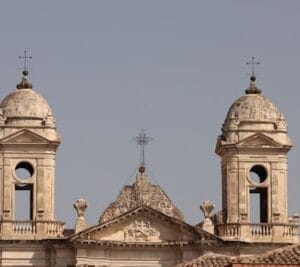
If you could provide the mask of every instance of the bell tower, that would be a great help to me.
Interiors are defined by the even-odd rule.
[[[51,110],[45,99],[32,89],[32,85],[28,80],[28,72],[25,68],[21,82],[17,86],[16,90],[3,99],[0,106],[0,197],[1,230],[0,235],[0,239],[27,239],[54,238],[62,235],[63,229],[63,223],[55,221],[54,206],[55,168],[55,159],[56,151],[60,143],[60,137],[56,130],[55,123]],[[25,203],[18,203],[18,195],[21,193],[27,196]],[[22,209],[26,209],[25,213],[17,214],[17,208],[19,205]]]
[[[261,95],[261,91],[256,85],[256,79],[254,75],[250,79],[250,85],[245,94],[233,103],[229,110],[222,129],[222,134],[217,140],[216,152],[221,158],[222,182],[222,220],[217,228],[218,235],[225,239],[258,242],[297,242],[296,232],[297,228],[296,222],[288,218],[287,200],[288,196],[287,191],[288,166],[287,153],[293,147],[287,133],[287,125],[283,115],[269,99]]]

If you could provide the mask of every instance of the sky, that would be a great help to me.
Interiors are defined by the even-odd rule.
[[[0,1],[0,99],[15,89],[15,85],[20,81],[23,62],[18,59],[26,48],[32,58],[29,62],[30,79],[36,91],[45,97],[50,105],[57,121],[57,128],[63,140],[57,153],[56,186],[56,219],[65,221],[70,228],[75,224],[76,214],[72,204],[79,198],[87,199],[89,206],[85,214],[89,225],[96,224],[103,210],[115,199],[124,185],[133,183],[139,161],[139,148],[133,140],[142,127],[153,140],[146,148],[146,164],[151,181],[160,185],[183,213],[188,223],[196,224],[203,218],[199,206],[207,199],[216,204],[215,212],[221,208],[221,187],[220,160],[214,152],[216,140],[229,107],[248,87],[251,68],[245,64],[254,56],[261,64],[256,68],[257,84],[286,117],[294,147],[289,154],[289,211],[291,215],[299,210],[299,190],[300,126],[299,122],[300,106],[299,78],[300,46],[300,1],[255,0],[247,1],[192,1],[162,0],[142,1],[125,0],[89,1],[17,1]]]

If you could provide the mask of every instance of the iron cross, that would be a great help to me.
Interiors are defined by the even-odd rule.
[[[24,56],[20,56],[17,58],[22,59],[24,59],[24,71],[28,70],[27,69],[27,59],[32,59],[32,56],[27,56],[27,51],[25,48],[24,52]]]
[[[140,162],[143,167],[145,164],[145,145],[149,144],[149,142],[153,141],[153,138],[148,137],[146,134],[144,129],[141,129],[140,134],[136,137],[134,139],[137,143],[137,144],[141,146],[141,162]]]
[[[255,75],[255,65],[259,65],[261,63],[257,61],[255,61],[255,57],[252,57],[251,60],[251,62],[248,62],[245,64],[250,65],[251,65],[252,75],[253,78]]]

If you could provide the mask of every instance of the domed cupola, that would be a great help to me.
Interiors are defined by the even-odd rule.
[[[55,122],[53,117],[52,112],[46,100],[32,89],[32,84],[28,80],[28,71],[24,69],[22,79],[20,83],[16,85],[16,90],[11,93],[6,97],[3,100],[0,105],[0,113],[2,120],[6,125],[33,126],[42,126],[55,127]]]
[[[239,98],[231,105],[222,128],[222,139],[225,140],[229,143],[235,143],[256,132],[263,132],[273,138],[278,139],[278,138],[286,144],[292,145],[290,141],[287,137],[287,125],[283,115],[271,100],[261,94],[261,90],[256,85],[256,79],[254,75],[250,79],[250,86],[245,91],[245,95]]]

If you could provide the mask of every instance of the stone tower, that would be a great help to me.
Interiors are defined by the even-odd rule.
[[[63,223],[55,221],[54,208],[55,158],[57,148],[60,143],[60,138],[55,127],[55,122],[50,108],[45,99],[34,91],[31,84],[28,80],[28,71],[24,70],[21,82],[17,85],[17,89],[3,99],[0,105],[0,189],[1,239],[32,239],[57,237],[62,235],[63,227]],[[29,196],[27,205],[29,208],[27,218],[16,218],[16,211],[17,202],[16,194],[22,191]]]
[[[236,240],[267,242],[295,242],[297,225],[288,218],[287,199],[287,154],[292,145],[287,133],[287,126],[283,115],[269,99],[261,95],[261,90],[256,87],[256,79],[252,75],[249,88],[245,91],[246,95],[241,97],[233,103],[229,110],[222,129],[222,134],[217,140],[216,152],[221,158],[222,180],[222,219],[217,228],[218,234],[225,239]],[[253,216],[255,208],[259,214],[258,219]],[[252,200],[256,195],[257,201]]]

